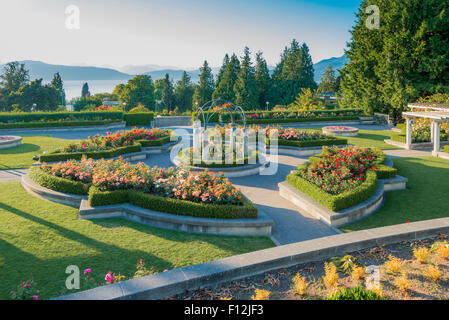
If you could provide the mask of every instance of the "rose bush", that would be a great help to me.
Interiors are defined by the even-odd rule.
[[[154,195],[199,203],[241,205],[243,201],[241,192],[236,188],[221,174],[217,175],[207,170],[197,173],[193,173],[187,170],[177,170],[173,168],[163,169],[156,167],[152,168],[142,163],[133,165],[120,158],[116,160],[104,160],[94,161],[90,159],[83,159],[79,161],[70,161],[52,164],[42,164],[41,169],[54,176],[95,186],[102,191],[127,190],[135,190]]]

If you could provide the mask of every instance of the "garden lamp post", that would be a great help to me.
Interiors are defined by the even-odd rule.
[[[266,111],[268,111],[269,107],[269,101],[266,101]]]

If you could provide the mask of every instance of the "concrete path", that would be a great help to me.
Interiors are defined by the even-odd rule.
[[[0,170],[0,182],[5,182],[16,181],[20,180],[22,175],[27,173],[28,171],[28,169],[13,169],[9,170]]]

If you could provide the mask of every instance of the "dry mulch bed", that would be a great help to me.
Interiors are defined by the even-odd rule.
[[[444,300],[449,299],[449,259],[440,258],[437,253],[432,252],[427,263],[418,262],[413,253],[413,249],[425,247],[430,249],[434,243],[449,241],[449,235],[440,235],[436,237],[417,241],[409,241],[391,245],[383,245],[360,251],[349,253],[354,259],[356,265],[361,267],[373,265],[380,266],[380,276],[382,291],[382,298],[389,300]],[[249,300],[254,294],[256,289],[262,289],[270,291],[270,300],[317,300],[326,299],[338,289],[329,289],[325,287],[322,277],[324,273],[324,260],[268,272],[264,274],[226,283],[211,287],[183,293],[169,298],[167,300],[217,300],[222,299]],[[338,288],[351,288],[362,284],[365,288],[365,280],[355,280],[348,274],[339,271]],[[307,279],[308,286],[304,295],[298,295],[292,289],[292,279],[298,272]],[[387,272],[384,264],[389,258],[389,254],[402,260],[401,272],[394,274]],[[428,266],[438,265],[441,275],[439,281],[433,281],[426,277],[426,271]],[[400,291],[394,283],[405,272],[410,285],[407,291]]]

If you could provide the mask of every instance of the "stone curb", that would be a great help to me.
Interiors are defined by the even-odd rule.
[[[257,218],[253,219],[225,219],[205,218],[159,212],[138,207],[128,203],[95,207],[90,207],[86,196],[64,193],[52,190],[39,185],[30,179],[28,175],[23,175],[21,181],[22,187],[28,192],[42,199],[77,208],[79,208],[79,213],[78,218],[83,219],[95,219],[114,218],[118,217],[143,224],[161,228],[187,232],[192,233],[237,236],[271,236],[273,226],[274,222],[266,213],[259,209]]]
[[[79,219],[111,218],[120,217],[124,219],[134,221],[143,224],[161,228],[187,232],[192,233],[209,234],[233,236],[270,236],[272,227],[274,222],[269,216],[259,209],[258,218],[254,219],[227,219],[205,218],[159,212],[138,207],[128,203],[124,204],[112,205],[96,207],[90,207],[87,200],[82,200],[79,211]]]
[[[5,140],[7,141],[0,142],[0,150],[3,150],[11,148],[18,146],[22,144],[22,137],[18,136],[11,136],[15,139],[9,140]]]
[[[429,142],[422,142],[420,143],[412,143],[410,146],[410,150],[416,150],[429,148],[433,148],[433,143]],[[384,142],[388,144],[396,146],[404,149],[408,149],[405,143],[389,139],[385,139]],[[440,145],[442,146],[449,145],[449,141],[440,141]]]
[[[449,233],[449,218],[436,219],[365,230],[325,237],[267,249],[191,266],[153,275],[147,276],[68,295],[55,298],[55,300],[100,300],[133,299],[159,299],[182,293],[188,290],[193,290],[214,285],[225,282],[233,281],[263,273],[282,268],[286,268],[309,262],[318,261],[332,257],[381,245],[390,244],[406,241],[412,241],[432,237],[444,233]]]
[[[34,131],[41,132],[56,131],[60,132],[69,131],[77,131],[94,130],[117,129],[126,127],[126,121],[118,122],[109,123],[104,125],[86,126],[79,126],[57,127],[51,127],[31,128],[27,128],[5,129],[0,129],[0,133],[17,132],[23,132],[27,131],[36,132]]]

